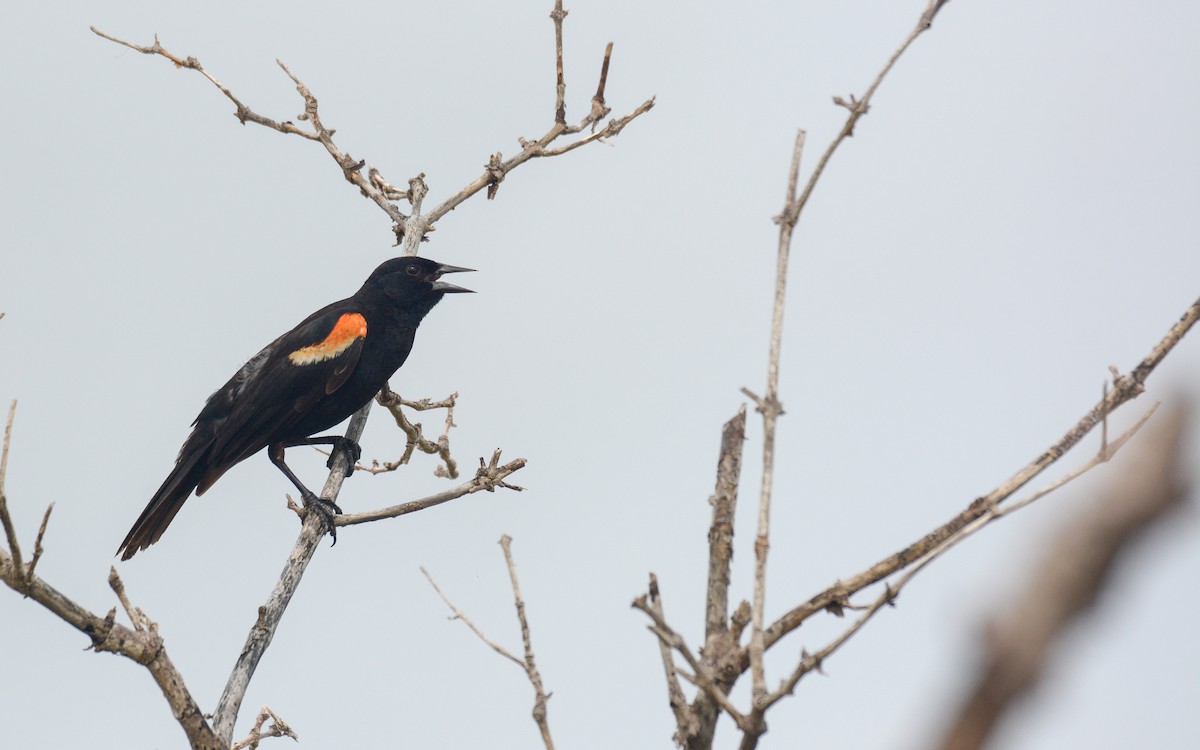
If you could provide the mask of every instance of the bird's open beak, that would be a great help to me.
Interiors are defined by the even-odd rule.
[[[473,291],[462,287],[439,280],[433,283],[432,287],[434,291],[446,293],[473,293]],[[476,270],[474,269],[443,264],[438,267],[439,276],[444,274],[466,272],[472,272]]]

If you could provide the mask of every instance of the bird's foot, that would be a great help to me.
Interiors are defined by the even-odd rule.
[[[327,468],[332,469],[335,460],[339,452],[344,451],[349,454],[349,461],[345,476],[348,477],[352,475],[355,465],[361,457],[362,451],[361,446],[355,441],[343,436],[337,436],[334,440],[329,458],[327,462]]]
[[[317,513],[320,517],[327,533],[332,537],[333,541],[331,546],[336,544],[336,533],[335,516],[342,514],[341,508],[332,501],[318,496],[311,492],[307,492],[303,497],[306,513],[311,510]]]

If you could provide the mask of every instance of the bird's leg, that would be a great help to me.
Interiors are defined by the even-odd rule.
[[[353,473],[356,462],[361,458],[362,450],[358,443],[342,435],[327,435],[323,436],[311,437],[287,443],[285,447],[294,447],[304,445],[329,445],[333,446],[331,454],[326,467],[332,469],[336,454],[340,451],[346,451],[350,457],[345,475],[347,478]]]
[[[268,454],[272,463],[277,466],[296,487],[301,494],[306,510],[313,509],[320,515],[327,530],[333,539],[333,543],[336,544],[336,527],[334,521],[335,515],[341,514],[342,510],[332,501],[319,496],[314,493],[305,486],[286,464],[284,459],[286,444],[282,443],[275,443],[268,447]]]

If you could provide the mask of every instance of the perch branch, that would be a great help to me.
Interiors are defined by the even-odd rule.
[[[276,629],[325,531],[323,520],[317,512],[305,513],[301,532],[291,552],[280,577],[266,603],[258,609],[258,614],[219,701],[214,717],[214,730],[226,748],[230,745],[238,712],[251,678],[272,639]],[[336,500],[350,464],[350,460],[346,451],[337,451],[328,477],[320,496],[332,502]],[[351,418],[346,435],[350,441],[357,443],[361,436],[370,408],[370,402]]]

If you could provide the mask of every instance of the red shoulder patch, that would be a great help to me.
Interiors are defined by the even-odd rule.
[[[336,357],[348,349],[357,340],[365,337],[367,330],[365,318],[360,313],[343,313],[330,332],[321,342],[300,348],[290,353],[287,358],[294,364],[299,365],[315,364]]]

